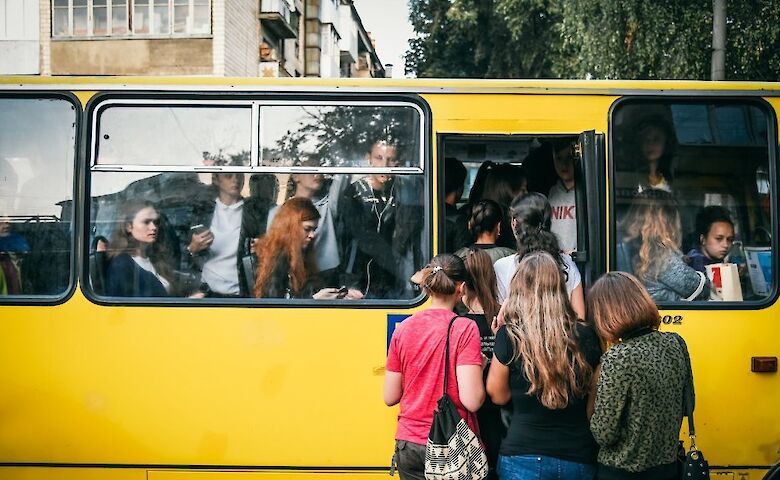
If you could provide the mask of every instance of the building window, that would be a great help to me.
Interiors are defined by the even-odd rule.
[[[209,34],[211,22],[210,14],[211,10],[210,0],[52,0],[52,37],[97,37],[117,35],[180,35]]]

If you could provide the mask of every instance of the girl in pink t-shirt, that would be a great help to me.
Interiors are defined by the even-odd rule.
[[[384,401],[389,406],[400,403],[396,441],[395,460],[401,479],[424,479],[424,467],[425,447],[436,403],[443,394],[445,345],[449,323],[457,315],[452,311],[463,295],[468,275],[463,262],[459,257],[449,254],[442,254],[433,258],[425,268],[414,277],[432,300],[430,307],[406,319],[395,329],[388,353],[384,387]],[[446,372],[449,376],[448,393],[473,431],[479,433],[475,414],[486,398],[481,376],[483,367],[479,329],[471,319],[463,317],[454,320],[450,333],[450,360]]]

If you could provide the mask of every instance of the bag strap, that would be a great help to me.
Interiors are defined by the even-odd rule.
[[[460,316],[456,314],[449,322],[447,332],[445,347],[444,370],[444,382],[443,395],[447,395],[448,381],[449,352],[450,338],[450,334],[452,326],[454,322]]]
[[[687,345],[681,335],[673,333],[680,345],[683,352],[686,368],[686,382],[683,389],[683,414],[687,417],[689,433],[691,440],[691,449],[696,450],[695,441],[694,410],[695,404],[692,366],[689,355],[686,355],[687,351]]]
[[[686,301],[692,301],[696,299],[701,293],[706,283],[707,277],[703,272],[695,271],[699,278],[699,282],[698,286],[692,294],[682,300]]]

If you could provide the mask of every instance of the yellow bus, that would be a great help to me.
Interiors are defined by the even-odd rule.
[[[520,166],[528,189],[547,194],[557,181],[550,146],[568,143],[575,158],[575,205],[557,205],[555,216],[575,221],[574,257],[586,288],[603,272],[619,268],[620,221],[648,173],[641,133],[650,122],[663,131],[668,161],[654,180],[675,196],[680,207],[683,250],[698,248],[697,219],[705,207],[718,206],[732,217],[736,241],[728,256],[741,265],[738,286],[742,299],[690,301],[659,299],[663,328],[683,334],[691,350],[697,397],[697,440],[718,479],[758,479],[780,459],[780,379],[777,372],[780,337],[778,294],[778,120],[780,84],[719,82],[383,80],[9,77],[0,80],[0,479],[203,479],[352,477],[381,479],[388,475],[397,411],[382,404],[381,392],[388,341],[396,323],[426,305],[426,298],[405,280],[431,256],[445,250],[444,158],[457,158],[469,172],[459,206],[467,201],[479,168],[487,162]],[[353,276],[363,299],[252,298],[253,259],[239,253],[245,290],[190,299],[203,285],[186,248],[200,226],[192,220],[197,205],[215,202],[213,182],[223,174],[240,178],[245,207],[254,201],[271,210],[293,194],[303,176],[316,177],[329,191],[335,248],[319,259]],[[141,199],[151,203],[158,214],[156,242],[165,247],[178,290],[159,297],[138,288],[128,295],[112,288],[104,244],[112,242],[124,203]],[[396,189],[387,197],[368,191],[360,215],[346,215],[335,194],[369,176],[393,179]],[[359,223],[392,226],[362,235],[348,230]],[[377,141],[393,148],[381,161],[371,160]]]

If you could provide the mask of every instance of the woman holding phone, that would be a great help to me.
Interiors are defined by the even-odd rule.
[[[255,246],[258,263],[254,288],[255,296],[259,298],[270,298],[359,299],[363,297],[362,292],[345,288],[324,287],[319,276],[313,243],[320,218],[319,212],[310,199],[295,197],[286,201],[278,210],[273,219],[265,236],[259,240]]]
[[[252,263],[244,261],[251,251],[251,243],[265,231],[265,220],[269,207],[269,203],[256,199],[244,199],[241,195],[244,183],[244,173],[212,173],[212,186],[215,190],[216,196],[215,200],[198,206],[195,211],[193,225],[190,229],[190,241],[186,248],[189,253],[192,269],[200,271],[203,288],[209,297],[233,297],[248,296],[251,287],[245,266]]]

